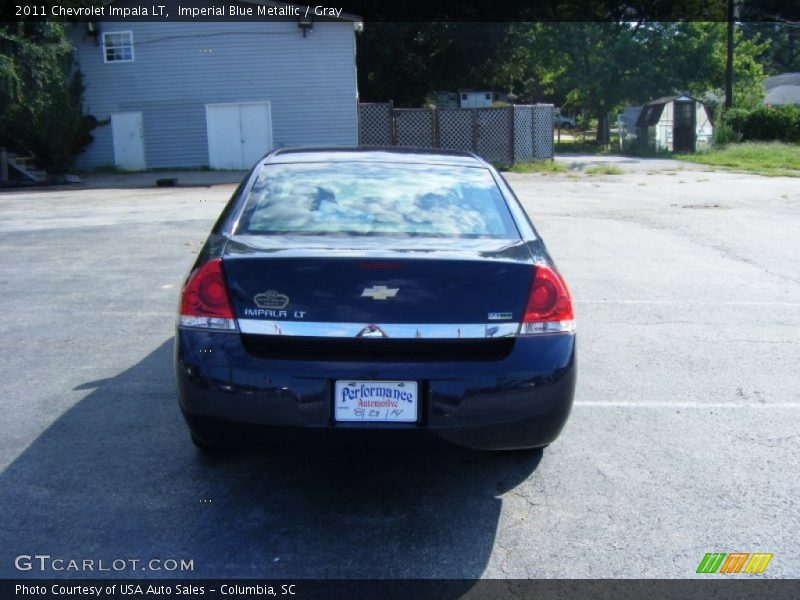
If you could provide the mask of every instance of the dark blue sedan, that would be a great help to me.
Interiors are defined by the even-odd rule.
[[[505,450],[547,446],[560,434],[571,409],[575,383],[575,323],[569,290],[513,192],[494,168],[473,154],[401,149],[278,149],[261,160],[238,187],[213,229],[183,287],[177,326],[175,364],[179,402],[195,443],[204,449],[248,439],[276,442],[331,438],[365,445],[412,441],[444,441],[476,449]]]

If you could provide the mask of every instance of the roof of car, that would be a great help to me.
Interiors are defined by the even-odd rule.
[[[337,162],[369,162],[430,164],[477,167],[486,167],[487,163],[482,159],[471,153],[455,151],[425,148],[383,147],[314,147],[309,148],[284,148],[276,150],[267,156],[265,160],[267,164],[276,163]]]

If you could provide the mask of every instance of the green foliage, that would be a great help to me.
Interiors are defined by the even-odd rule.
[[[509,172],[526,174],[529,173],[562,173],[568,170],[566,166],[552,160],[539,160],[541,161],[523,162],[517,163],[511,166],[507,169]]]
[[[734,108],[725,113],[722,120],[723,125],[729,126],[744,141],[760,140],[765,141],[781,141],[795,143],[800,143],[800,109],[789,106],[774,107],[760,106],[751,110]]]
[[[785,176],[800,177],[800,145],[774,142],[769,143],[759,142],[749,142],[738,144],[731,144],[723,148],[717,149],[702,153],[686,155],[673,155],[677,159],[716,166],[738,171],[745,171],[770,176]]]
[[[730,116],[734,113],[744,109],[729,109],[726,112],[721,104],[715,111],[712,139],[714,147],[721,148],[732,143],[737,143],[741,141],[742,135],[731,123]]]
[[[547,101],[579,113],[598,120],[598,132],[603,131],[607,114],[629,104],[640,105],[660,96],[688,92],[702,100],[708,91],[721,95],[725,80],[726,24],[721,22],[629,22],[621,17],[620,22],[414,23],[373,23],[366,27],[358,42],[358,67],[361,97],[366,100],[394,100],[401,106],[420,106],[426,96],[436,91],[486,87],[515,94],[520,102]],[[751,108],[759,104],[763,96],[764,69],[760,60],[770,50],[769,36],[737,26],[735,33],[734,74],[734,105]]]
[[[624,170],[614,165],[595,165],[597,166],[592,166],[585,169],[584,173],[591,176],[596,175],[620,175],[624,174]]]
[[[740,27],[745,39],[751,39],[757,36],[763,40],[769,40],[769,46],[764,53],[761,62],[767,74],[774,75],[786,72],[795,72],[800,71],[800,30],[795,23],[775,21],[774,17],[762,22],[752,21],[741,23]]]
[[[72,60],[72,49],[67,37],[66,24],[45,22],[0,23],[0,139],[6,147],[20,154],[32,154],[42,161],[48,169],[59,170],[68,168],[73,157],[92,141],[90,133],[95,123],[94,118],[83,116],[82,105],[83,82]]]
[[[712,138],[714,146],[720,148],[732,143],[737,143],[741,141],[742,135],[729,124],[725,119],[717,122],[713,130],[713,134]]]
[[[584,110],[578,118],[578,127],[587,124],[590,117],[598,119],[598,132],[603,131],[607,113],[627,100],[639,85],[639,76],[646,68],[646,63],[642,62],[641,49],[634,35],[634,28],[627,23],[535,23],[520,25],[518,35],[527,44],[528,50],[522,83],[564,108]]]
[[[500,83],[508,66],[508,58],[516,49],[505,42],[512,25],[505,23],[432,22],[428,23],[400,22],[375,22],[368,25],[358,37],[358,72],[360,97],[364,101],[380,101],[393,100],[396,106],[422,106],[428,96],[437,91],[456,91],[462,88],[484,88],[506,90]]]

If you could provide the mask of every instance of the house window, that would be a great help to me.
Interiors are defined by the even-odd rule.
[[[485,99],[487,100],[491,100],[491,93],[486,93],[485,95]]]
[[[466,93],[464,93],[461,95],[461,99],[463,100],[467,100],[468,96]]]
[[[118,32],[103,32],[103,39],[104,63],[120,62],[133,62],[134,58],[132,31],[120,31]]]

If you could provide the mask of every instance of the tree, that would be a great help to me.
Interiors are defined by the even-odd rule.
[[[687,92],[701,98],[709,92],[719,93],[724,85],[726,50],[725,23],[721,22],[608,23],[549,23],[521,24],[516,33],[519,44],[528,50],[521,60],[523,64],[505,70],[516,74],[513,87],[521,89],[536,88],[541,95],[562,106],[587,111],[598,119],[598,141],[602,141],[606,115],[627,104],[642,104],[659,96]],[[769,45],[756,36],[746,40],[739,29],[735,32],[734,77],[734,95],[740,107],[758,103],[763,96],[763,69],[758,59]]]
[[[0,143],[20,153],[32,153],[51,169],[66,169],[75,155],[92,141],[90,133],[94,120],[82,114],[82,100],[83,86],[80,74],[73,63],[71,47],[64,22],[22,22],[0,23],[0,139]]]
[[[504,23],[489,23],[441,22],[419,23],[375,22],[368,25],[358,38],[358,72],[360,97],[366,101],[393,100],[399,106],[421,106],[429,95],[437,91],[452,91],[469,87],[477,88],[495,85],[495,73],[502,69],[503,57],[511,48],[504,42],[511,24]]]
[[[653,68],[648,71],[650,78],[643,86],[649,93],[663,95],[666,91],[687,92],[701,99],[711,93],[716,96],[721,96],[724,90],[727,47],[726,33],[726,22],[686,22],[653,24],[641,29],[640,33],[647,48],[646,54]],[[770,44],[756,35],[746,39],[738,24],[734,31],[733,77],[734,105],[739,106],[751,106],[760,102],[763,97],[763,87],[764,71],[760,59]]]
[[[761,59],[765,72],[769,75],[775,75],[785,72],[795,72],[800,71],[800,23],[783,23],[771,21],[773,22],[746,22],[739,25],[744,39],[748,41],[754,39],[769,40],[769,46],[765,51]]]
[[[561,106],[585,112],[599,119],[598,133],[602,136],[607,114],[627,104],[642,104],[656,97],[686,92],[702,98],[709,92],[720,93],[724,84],[726,49],[725,22],[695,22],[633,23],[622,20],[618,22],[450,23],[376,23],[369,25],[359,41],[359,73],[362,98],[373,100],[395,99],[400,106],[420,106],[427,95],[436,90],[453,90],[464,87],[489,87],[513,93],[526,101],[549,101]],[[756,35],[746,36],[738,25],[734,34],[734,96],[738,106],[758,104],[763,94],[764,71],[760,61],[770,44]]]
[[[531,51],[529,70],[530,76],[544,95],[549,95],[564,107],[584,110],[598,119],[598,141],[602,140],[608,112],[616,108],[636,93],[636,86],[641,76],[641,47],[636,42],[634,27],[626,23],[537,23],[529,26],[528,43]]]

